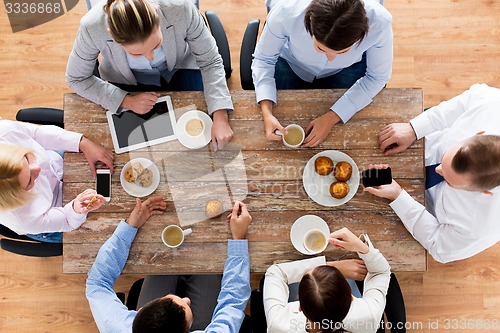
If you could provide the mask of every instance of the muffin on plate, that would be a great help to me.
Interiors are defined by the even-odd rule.
[[[344,182],[339,181],[331,184],[329,190],[331,196],[337,199],[341,199],[345,197],[349,192],[349,186]]]
[[[333,167],[334,165],[332,160],[328,157],[324,156],[321,156],[315,159],[315,171],[320,175],[325,176],[329,174],[333,171]]]
[[[351,164],[345,161],[340,161],[342,162],[339,162],[335,165],[334,176],[338,181],[342,181],[344,182],[350,179],[352,174],[352,168]]]

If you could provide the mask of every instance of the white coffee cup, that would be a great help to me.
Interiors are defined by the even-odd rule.
[[[170,225],[163,229],[161,236],[163,243],[167,246],[171,248],[176,248],[180,246],[184,241],[185,237],[192,233],[192,229],[190,228],[183,230],[178,226],[176,225]]]
[[[300,126],[296,124],[291,124],[286,127],[287,133],[288,134],[281,133],[282,135],[282,140],[284,144],[288,147],[292,148],[296,148],[300,147],[303,142],[305,138],[305,134],[304,129]]]
[[[315,254],[320,253],[324,251],[328,245],[328,238],[321,230],[317,229],[313,229],[309,231],[304,235],[303,245],[305,249],[311,254]]]
[[[192,137],[197,137],[203,134],[205,127],[203,120],[197,117],[193,117],[186,122],[185,126],[185,130],[186,134]]]

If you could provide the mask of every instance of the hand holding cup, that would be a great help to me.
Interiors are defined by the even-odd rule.
[[[369,248],[361,239],[356,236],[348,229],[344,227],[341,229],[330,234],[329,242],[334,245],[334,246],[343,250],[349,251],[353,251],[364,254],[369,252]]]

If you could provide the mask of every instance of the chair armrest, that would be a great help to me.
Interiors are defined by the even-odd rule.
[[[225,72],[226,76],[226,79],[230,78],[232,70],[231,65],[229,44],[227,38],[225,31],[221,22],[215,11],[207,10],[205,13],[211,33],[215,40],[218,48],[219,53],[222,58]]]
[[[7,239],[0,239],[0,247],[4,250],[21,255],[35,257],[47,257],[58,256],[62,255],[63,251],[63,247],[62,243],[44,243],[26,242],[18,241]]]
[[[248,24],[245,30],[242,42],[240,56],[240,71],[241,85],[244,90],[254,90],[254,86],[252,76],[251,66],[253,58],[253,54],[255,49],[260,22],[260,19],[252,19]]]
[[[27,108],[20,109],[16,115],[16,120],[34,123],[42,125],[55,125],[64,128],[64,113],[62,109],[42,107],[33,107]]]
[[[388,291],[386,298],[386,303],[385,312],[388,322],[392,323],[391,333],[403,333],[407,330],[403,328],[396,328],[402,324],[398,323],[406,323],[406,314],[404,300],[403,295],[401,290],[397,279],[393,272],[391,275]]]

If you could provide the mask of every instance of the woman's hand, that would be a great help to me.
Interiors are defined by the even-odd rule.
[[[73,209],[76,213],[81,214],[85,214],[91,211],[94,211],[100,208],[105,202],[105,198],[101,195],[97,194],[96,190],[88,189],[78,195],[73,202]]]
[[[340,117],[333,111],[329,111],[329,112],[317,118],[310,122],[305,131],[307,133],[308,133],[301,147],[315,147],[322,143],[326,139],[330,133],[333,126],[340,121]]]
[[[329,242],[334,245],[334,246],[343,250],[349,251],[353,251],[364,254],[368,253],[369,249],[368,245],[363,242],[348,229],[347,228],[343,228],[330,234]]]
[[[96,176],[96,163],[99,162],[103,163],[106,167],[110,169],[111,173],[113,173],[113,164],[114,156],[112,152],[100,145],[82,136],[79,147],[80,150],[84,155],[87,160],[92,174],[94,179]]]
[[[144,114],[150,111],[156,103],[157,100],[160,94],[155,92],[145,92],[132,95],[126,95],[121,105],[121,107],[131,110],[138,114]]]

